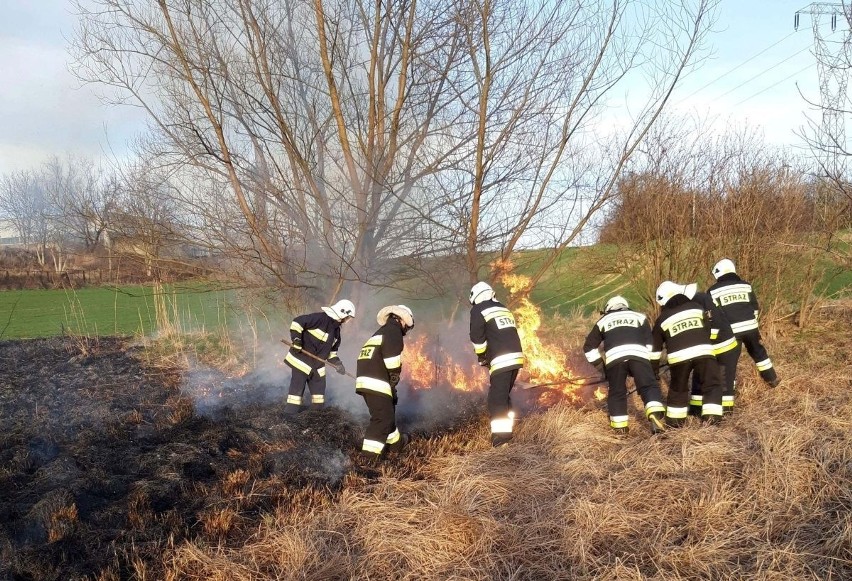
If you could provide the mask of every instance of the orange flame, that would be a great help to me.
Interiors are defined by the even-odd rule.
[[[536,393],[539,405],[550,406],[561,400],[577,401],[581,399],[580,391],[584,380],[577,377],[568,366],[564,353],[555,347],[544,343],[539,336],[541,324],[541,310],[528,298],[533,286],[530,277],[511,273],[514,267],[510,261],[500,261],[491,265],[499,280],[512,295],[513,311],[526,360],[521,380],[534,384],[573,380],[563,384],[550,386]],[[416,339],[406,343],[403,359],[403,375],[406,383],[413,391],[434,387],[449,386],[455,390],[465,392],[483,392],[489,384],[487,374],[475,363],[464,365],[456,362],[459,349],[468,349],[471,361],[473,357],[472,344],[454,345],[451,352],[434,343],[426,336],[421,336]],[[598,399],[604,398],[605,394],[598,389],[593,394]]]
[[[456,390],[465,392],[482,391],[488,383],[483,380],[481,373],[477,373],[477,365],[473,364],[467,367],[455,362],[442,347],[435,345],[429,345],[426,336],[421,336],[406,346],[403,356],[403,373],[406,377],[407,384],[414,390],[447,385]]]
[[[575,379],[571,382],[553,386],[551,390],[542,393],[539,398],[539,402],[546,405],[551,405],[557,400],[567,398],[573,400],[579,400],[578,388],[584,381],[578,378],[567,365],[565,355],[553,346],[545,344],[539,336],[541,324],[541,311],[529,298],[532,287],[532,280],[526,276],[512,273],[514,266],[510,261],[500,260],[491,266],[512,297],[514,305],[513,311],[526,360],[525,371],[529,375],[531,383],[545,383]]]

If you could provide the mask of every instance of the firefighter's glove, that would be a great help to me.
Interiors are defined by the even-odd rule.
[[[301,352],[303,347],[302,339],[301,336],[296,336],[292,341],[292,349],[296,352]]]
[[[337,361],[333,363],[334,368],[338,374],[343,375],[347,372],[344,365],[341,361]]]
[[[399,373],[390,373],[389,376],[389,382],[391,387],[394,392],[396,387],[400,380],[400,376]]]
[[[483,353],[482,355],[478,355],[478,364],[481,366],[486,367],[490,366],[487,358]]]
[[[593,364],[596,370],[603,375],[605,375],[605,366],[603,360],[599,360]]]
[[[659,361],[652,361],[652,368],[655,380],[659,380],[660,378],[660,365]]]

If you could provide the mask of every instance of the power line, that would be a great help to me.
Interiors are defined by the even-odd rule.
[[[716,97],[716,99],[720,99],[724,97],[757,79],[800,54],[810,49],[810,47],[806,47],[801,50],[786,58],[772,66],[764,70],[760,73],[737,85],[720,96]],[[808,67],[813,66],[813,63],[809,63]]]
[[[789,38],[797,32],[794,29],[794,31],[771,45],[765,48],[745,61],[710,81],[708,83],[692,92],[691,94],[685,97],[677,103],[680,104],[694,96],[696,94],[702,91],[714,83],[732,73],[768,51]]]
[[[749,100],[752,98],[757,96],[768,90],[773,88],[783,82],[788,80],[794,76],[812,67],[812,64],[809,64],[804,67],[781,80],[765,88],[735,104],[734,107],[736,107]]]

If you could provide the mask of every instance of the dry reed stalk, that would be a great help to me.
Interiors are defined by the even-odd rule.
[[[639,579],[680,580],[799,579],[839,581],[852,576],[852,411],[848,390],[852,338],[826,346],[810,360],[811,349],[801,347],[802,337],[791,337],[770,346],[785,383],[771,391],[757,377],[746,355],[741,362],[737,413],[717,428],[702,428],[695,420],[660,437],[649,438],[640,409],[630,411],[634,429],[626,442],[611,437],[604,411],[593,404],[583,410],[561,405],[521,420],[514,442],[507,449],[489,449],[483,418],[477,418],[458,432],[416,442],[400,458],[387,462],[378,481],[349,475],[344,490],[335,498],[311,490],[301,491],[272,517],[263,519],[247,542],[225,549],[187,543],[173,553],[168,568],[175,578],[437,580]],[[833,360],[833,371],[825,371],[826,360]]]

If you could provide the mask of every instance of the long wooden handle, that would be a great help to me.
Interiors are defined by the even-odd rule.
[[[334,366],[334,364],[329,362],[329,361],[301,348],[300,352],[318,361],[329,365]],[[281,342],[287,345],[292,347],[294,345],[289,341],[282,338]],[[357,379],[355,375],[353,375],[347,371],[345,375],[351,377],[349,378]]]

